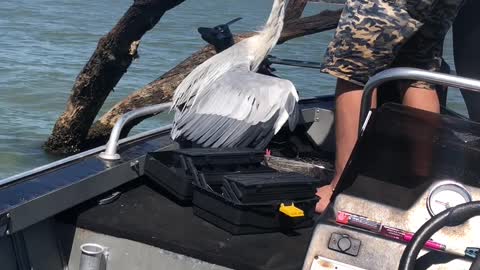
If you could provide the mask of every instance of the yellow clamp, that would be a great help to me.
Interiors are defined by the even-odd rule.
[[[282,203],[281,204],[279,210],[281,212],[290,217],[302,217],[304,216],[304,212],[303,210],[298,208],[292,203],[292,204],[287,206]]]

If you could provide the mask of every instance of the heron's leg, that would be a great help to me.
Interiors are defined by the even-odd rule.
[[[337,184],[353,149],[357,139],[361,99],[363,91],[361,86],[343,80],[337,79],[336,96],[335,119],[336,154],[335,169],[336,170],[335,175],[330,185],[322,187],[317,190],[317,195],[321,198],[315,210],[320,213],[328,206],[333,190]],[[373,99],[372,105],[376,107],[376,94],[375,92]]]

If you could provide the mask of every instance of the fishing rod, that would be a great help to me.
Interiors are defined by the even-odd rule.
[[[275,64],[290,66],[301,67],[315,69],[321,69],[321,64],[318,62],[306,61],[289,59],[279,58],[278,57],[269,55],[267,59],[270,63]]]

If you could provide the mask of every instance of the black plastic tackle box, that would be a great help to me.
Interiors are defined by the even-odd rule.
[[[234,174],[240,172],[270,172],[274,170],[266,167],[261,164],[264,158],[264,152],[250,149],[219,149],[197,148],[168,151],[152,152],[147,155],[144,169],[147,176],[165,189],[180,201],[187,202],[192,201],[192,182],[200,182],[208,181],[207,185],[216,186],[221,185],[225,174]]]
[[[261,233],[275,232],[279,231],[288,232],[298,229],[312,226],[315,206],[318,199],[317,197],[311,197],[307,199],[288,201],[270,201],[259,203],[239,203],[226,198],[220,193],[197,186],[195,186],[193,201],[193,208],[194,214],[219,227],[235,235]],[[282,212],[280,208],[286,208],[290,213],[294,212],[293,215]]]
[[[315,194],[317,187],[327,184],[326,179],[319,179],[296,173],[279,172],[262,165],[264,156],[263,152],[250,149],[191,149],[157,152],[148,154],[145,166],[146,175],[162,186],[177,198],[183,201],[192,200],[194,213],[205,220],[233,234],[240,234],[263,233],[281,231],[290,231],[301,228],[312,226],[315,206],[318,199]]]
[[[315,192],[320,180],[297,173],[292,173],[273,172],[271,173],[244,173],[232,175],[225,175],[223,184],[230,197],[234,200],[245,203],[260,202],[279,200],[293,200],[307,198],[311,198]]]

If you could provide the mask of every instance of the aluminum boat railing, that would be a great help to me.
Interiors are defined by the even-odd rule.
[[[155,115],[166,111],[171,108],[172,103],[161,103],[163,104],[154,105],[146,107],[131,111],[121,116],[121,117],[116,123],[112,131],[109,139],[106,145],[105,151],[100,153],[99,157],[104,160],[116,160],[120,159],[120,155],[117,153],[118,143],[120,136],[122,130],[126,124],[136,119],[141,118],[147,116]]]
[[[433,72],[412,68],[393,68],[381,72],[372,77],[365,85],[361,103],[359,120],[362,125],[359,125],[359,136],[361,134],[366,125],[365,125],[370,111],[373,92],[375,89],[384,83],[391,81],[404,79],[424,81],[430,83],[459,88],[476,92],[480,92],[480,80],[476,80],[458,76],[441,73]]]

